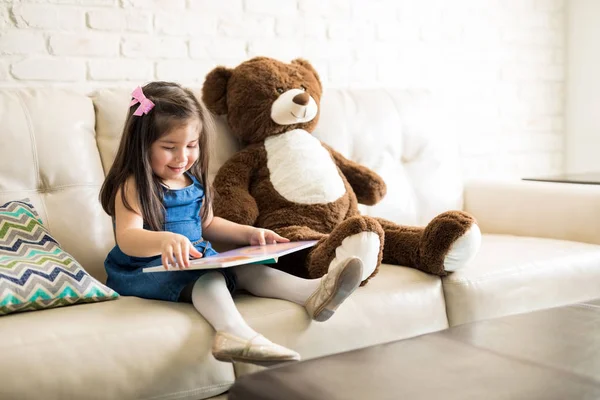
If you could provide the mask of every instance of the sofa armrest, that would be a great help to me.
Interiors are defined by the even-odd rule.
[[[474,181],[465,183],[464,202],[464,210],[474,215],[483,233],[508,234],[522,236],[541,237],[600,244],[600,185],[591,185],[526,181],[485,181]]]

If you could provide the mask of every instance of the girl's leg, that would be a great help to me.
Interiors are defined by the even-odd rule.
[[[360,284],[363,272],[361,259],[355,257],[349,257],[341,261],[324,276],[317,279],[305,279],[262,265],[253,264],[235,267],[238,286],[257,296],[284,299],[303,305],[311,318],[318,321],[324,321],[330,318],[339,306]]]
[[[299,354],[294,351],[273,343],[249,327],[237,309],[226,284],[224,276],[218,272],[208,272],[200,277],[194,284],[191,295],[193,305],[197,310],[213,327],[217,332],[213,342],[212,353],[217,360],[232,362],[237,361],[252,363],[260,365],[269,365],[300,360]]]
[[[256,337],[258,333],[248,326],[235,305],[226,283],[224,276],[218,272],[208,272],[200,277],[194,284],[191,295],[192,302],[197,311],[203,316],[216,331],[224,331],[235,335],[247,340],[257,337],[256,342],[269,342],[263,336]]]
[[[320,284],[320,279],[303,279],[279,270],[262,265],[256,264],[251,264],[233,267],[237,278],[238,287],[260,297],[266,297],[284,299],[298,304],[303,305],[310,296],[316,291]]]

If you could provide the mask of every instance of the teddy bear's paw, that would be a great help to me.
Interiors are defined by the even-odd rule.
[[[328,271],[331,271],[350,258],[355,257],[359,258],[363,264],[362,281],[371,276],[378,264],[379,254],[381,241],[379,235],[375,232],[362,232],[350,236],[343,239],[341,245],[335,249],[335,258],[329,263]]]
[[[311,250],[307,260],[308,277],[313,278],[319,278],[349,258],[356,257],[360,259],[363,264],[363,286],[368,279],[376,274],[382,258],[384,232],[379,222],[373,218],[366,216],[354,216],[343,221],[326,237],[321,239]]]
[[[467,231],[454,242],[444,258],[444,270],[447,272],[453,272],[465,266],[474,258],[478,251],[481,243],[481,232],[477,224],[473,224]]]
[[[440,275],[445,275],[449,272],[455,271],[467,265],[470,260],[476,255],[481,243],[481,233],[475,219],[470,215],[462,211],[449,211],[436,216],[425,228],[422,235],[419,254],[420,260],[418,267],[425,272]]]

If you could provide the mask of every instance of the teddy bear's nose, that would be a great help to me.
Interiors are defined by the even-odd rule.
[[[296,104],[300,105],[305,106],[309,103],[310,96],[305,92],[304,92],[297,95],[293,98],[293,102]]]

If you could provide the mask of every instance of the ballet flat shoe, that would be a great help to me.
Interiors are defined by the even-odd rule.
[[[262,335],[258,335],[251,339],[244,339],[228,332],[218,331],[215,336],[212,347],[212,354],[217,360],[227,362],[241,362],[250,363],[263,366],[268,366],[287,362],[300,360],[300,355],[296,352],[292,350],[274,343],[265,344],[261,343],[252,343]]]
[[[311,318],[317,321],[324,321],[330,318],[342,302],[360,285],[362,277],[362,261],[356,257],[350,257],[340,263],[321,278],[320,286],[307,300],[304,305],[305,308]]]

